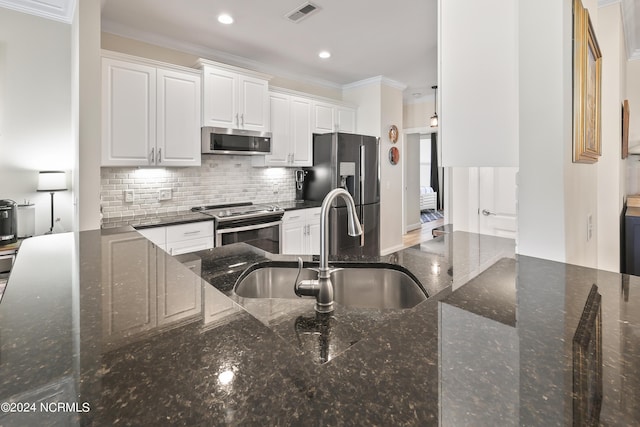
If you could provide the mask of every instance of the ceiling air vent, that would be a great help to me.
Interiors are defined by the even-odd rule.
[[[319,7],[309,2],[306,2],[292,11],[286,14],[285,17],[292,22],[297,23],[301,21],[319,10]]]

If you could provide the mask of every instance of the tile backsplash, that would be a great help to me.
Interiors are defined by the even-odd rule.
[[[167,168],[154,169],[130,167],[101,167],[101,207],[104,218],[114,218],[133,215],[176,212],[189,209],[193,206],[245,202],[262,203],[293,200],[295,196],[295,184],[294,169],[284,168],[252,168],[250,156],[203,156],[201,167]],[[171,189],[171,200],[159,200],[159,189]],[[133,190],[133,202],[125,202],[124,190]]]

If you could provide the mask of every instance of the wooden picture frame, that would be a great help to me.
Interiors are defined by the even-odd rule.
[[[622,159],[626,159],[628,156],[629,131],[630,112],[628,100],[624,100],[622,108],[622,150],[621,148]]]
[[[573,162],[578,163],[596,163],[601,153],[601,80],[602,56],[589,15],[588,10],[582,6],[581,0],[574,0],[574,16],[573,98]]]

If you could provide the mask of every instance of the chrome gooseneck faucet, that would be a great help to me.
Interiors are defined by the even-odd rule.
[[[320,262],[317,280],[303,280],[294,284],[295,293],[299,296],[314,296],[316,300],[315,310],[320,313],[328,313],[333,311],[334,291],[333,285],[330,278],[331,271],[328,266],[329,238],[328,222],[330,209],[332,203],[339,195],[343,198],[347,205],[348,219],[348,234],[351,236],[357,236],[362,234],[362,228],[357,216],[354,200],[346,190],[341,188],[337,188],[329,192],[322,202],[320,217]],[[302,261],[299,257],[299,273],[302,268]]]

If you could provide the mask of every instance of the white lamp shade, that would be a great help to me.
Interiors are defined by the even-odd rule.
[[[56,191],[63,191],[67,190],[66,177],[66,173],[63,171],[40,171],[39,175],[37,191],[45,191],[49,192]]]

